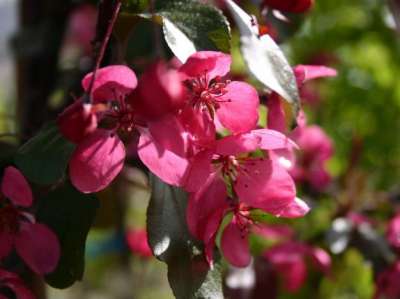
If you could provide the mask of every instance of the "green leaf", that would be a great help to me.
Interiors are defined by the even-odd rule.
[[[139,14],[139,16],[150,19],[163,25],[163,30],[166,41],[174,54],[183,62],[195,51],[206,50],[212,50],[226,52],[230,52],[230,41],[231,37],[229,24],[226,18],[220,10],[211,5],[203,3],[197,0],[156,0],[153,9],[148,13],[139,13],[138,10],[132,9],[126,4],[123,8],[123,14]]]
[[[181,1],[173,0],[168,1],[161,0],[156,1],[155,8],[156,14],[166,18],[176,25],[194,44],[197,50],[217,50],[225,52],[230,52],[230,31],[229,24],[222,12],[213,6],[205,4],[192,0]]]
[[[59,239],[61,247],[61,255],[59,263],[55,271],[45,277],[47,283],[53,287],[62,289],[70,286],[75,282],[82,279],[84,271],[85,258],[85,246],[87,235],[94,219],[99,202],[93,195],[88,195],[80,193],[67,182],[65,185],[40,199],[37,212],[37,217],[38,221],[47,225],[55,232]]]
[[[292,69],[283,52],[273,39],[268,35],[259,36],[258,27],[253,25],[251,16],[249,15],[231,0],[224,0],[231,12],[240,32],[241,50],[245,61],[251,74],[267,88],[273,90],[294,106],[297,113],[300,106],[300,99],[295,76]]]
[[[15,159],[15,163],[17,166],[30,181],[42,185],[49,185],[58,182],[64,176],[71,155],[76,146],[67,140],[60,134],[60,133],[56,124],[53,122],[43,128],[40,132],[21,147],[17,152]]]
[[[200,298],[209,299],[223,299],[220,267],[217,256],[214,268],[210,269],[204,257],[202,247],[199,243],[190,236],[186,222],[186,218],[187,194],[180,189],[167,185],[152,175],[151,179],[152,191],[152,195],[147,214],[147,225],[149,242],[154,254],[158,259],[167,263],[168,267],[168,278],[174,294],[177,299],[196,299]]]
[[[124,0],[122,4],[122,10],[126,12],[135,13],[141,13],[149,4],[149,0]]]

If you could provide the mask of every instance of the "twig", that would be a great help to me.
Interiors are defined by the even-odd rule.
[[[112,33],[113,31],[114,26],[118,17],[121,7],[122,4],[120,0],[118,0],[113,11],[112,17],[111,18],[108,24],[107,30],[101,45],[100,50],[97,56],[96,62],[92,77],[87,94],[90,96],[86,97],[85,96],[85,100],[92,102],[92,92],[95,80],[96,80],[97,72],[104,57],[105,52]],[[101,17],[99,14],[99,18]]]

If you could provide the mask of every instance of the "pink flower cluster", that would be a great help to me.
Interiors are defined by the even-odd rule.
[[[31,189],[27,181],[17,168],[10,166],[5,169],[1,183],[0,206],[0,261],[9,256],[14,249],[27,266],[34,272],[40,275],[46,274],[52,272],[57,265],[60,255],[60,246],[57,237],[46,225],[36,222],[35,217],[28,209],[32,206],[33,201],[33,197]],[[22,282],[16,275],[0,269],[0,285],[12,289],[16,294],[18,298],[32,298],[30,292],[24,287]]]
[[[281,153],[281,160],[295,180],[300,183],[309,183],[316,191],[321,191],[327,187],[331,181],[331,177],[326,168],[326,163],[332,156],[334,151],[332,141],[322,128],[316,125],[307,125],[305,115],[302,110],[297,119],[298,126],[294,131],[289,134],[290,138],[295,141],[301,150],[296,153],[293,148]],[[267,103],[268,109],[268,127],[283,133],[287,133],[286,117],[279,94],[273,93],[268,99]],[[336,70],[322,66],[300,65],[294,68],[298,86],[301,93],[304,83],[310,80],[322,77],[329,77],[336,76]]]
[[[137,82],[134,72],[125,66],[110,66],[98,70],[94,79],[91,73],[83,79],[83,86],[87,94],[66,109],[58,119],[60,130],[66,137],[77,145],[69,164],[69,173],[73,185],[82,192],[97,192],[109,185],[122,169],[126,154],[125,146],[140,136],[137,146],[138,156],[148,169],[167,183],[184,188],[190,195],[187,218],[191,233],[205,243],[208,262],[212,264],[215,239],[223,218],[228,214],[233,214],[232,222],[224,229],[221,248],[226,257],[233,265],[244,266],[251,260],[246,236],[256,224],[250,213],[256,208],[280,217],[301,217],[310,210],[305,203],[296,197],[296,189],[293,179],[279,161],[280,153],[298,147],[293,141],[278,131],[257,127],[259,102],[257,91],[247,83],[226,79],[231,63],[231,56],[218,52],[205,51],[195,53],[182,65],[177,68],[161,63],[154,64]]]

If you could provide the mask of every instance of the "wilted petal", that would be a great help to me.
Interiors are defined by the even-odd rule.
[[[267,159],[252,159],[245,162],[237,178],[234,188],[242,202],[252,207],[261,209],[267,212],[275,213],[277,211],[281,211],[295,199],[295,186],[293,180],[284,168],[274,161]]]
[[[143,133],[140,137],[138,147],[138,155],[142,162],[156,175],[165,182],[172,185],[179,186],[184,185],[184,180],[188,170],[189,162],[187,158],[179,155],[161,145],[148,133]]]
[[[60,246],[56,235],[45,225],[37,223],[22,223],[20,230],[15,239],[15,246],[19,255],[30,268],[37,274],[46,274],[52,272],[56,267],[60,257]]]
[[[95,101],[105,101],[113,99],[117,101],[116,96],[125,95],[130,93],[136,88],[137,84],[137,79],[135,74],[129,67],[122,65],[113,65],[102,68],[97,71],[95,81],[93,85],[92,96]],[[85,91],[88,92],[91,82],[93,73],[88,73],[82,81],[82,85]]]
[[[258,120],[258,114],[259,98],[256,90],[248,84],[243,82],[233,81],[226,87],[227,93],[217,99],[220,107],[217,110],[218,120],[228,129],[234,133],[242,133],[250,131],[256,127]]]
[[[250,251],[248,241],[248,235],[240,230],[234,218],[227,226],[224,230],[221,240],[221,249],[223,253],[225,258],[233,265],[237,267],[245,267],[250,264],[251,258]]]
[[[13,247],[13,243],[14,239],[13,235],[11,235],[5,232],[0,232],[0,260],[9,255]]]
[[[69,165],[69,171],[71,180],[74,186],[83,193],[90,193],[97,192],[107,187],[121,171],[124,165],[125,153],[125,148],[122,142],[117,135],[105,130],[99,129],[85,138],[76,148],[71,158]]]
[[[28,183],[25,178],[19,170],[12,166],[10,166],[5,169],[1,187],[3,195],[8,198],[16,205],[20,206],[27,207],[31,206],[33,201],[33,197],[31,189]]]
[[[231,56],[227,54],[221,52],[207,51],[201,51],[196,53],[189,57],[185,64],[180,67],[179,71],[185,74],[190,77],[204,76],[206,73],[209,80],[213,79],[218,76],[223,77],[229,72],[231,63]]]

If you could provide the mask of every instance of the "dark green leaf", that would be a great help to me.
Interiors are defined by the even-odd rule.
[[[51,123],[46,126],[34,137],[22,146],[18,151],[15,158],[15,163],[17,166],[30,181],[42,185],[49,185],[58,182],[64,175],[71,155],[75,147],[75,145],[66,140],[60,133],[56,124],[55,123]]]
[[[87,235],[94,219],[99,202],[93,195],[86,195],[81,193],[76,190],[67,182],[64,186],[50,193],[46,196],[40,199],[37,214],[38,221],[46,224],[55,232],[59,239],[61,247],[61,255],[59,263],[55,271],[46,276],[46,282],[53,287],[58,288],[66,288],[70,286],[77,280],[81,280],[84,272],[84,266],[85,246]]]
[[[149,4],[149,0],[124,0],[122,6],[123,11],[131,13],[141,13]]]
[[[230,52],[230,32],[229,23],[221,11],[210,5],[204,4],[194,0],[178,1],[172,1],[158,0],[155,6],[157,14],[168,19],[180,29],[194,44],[197,50],[217,50],[225,52]]]
[[[156,257],[168,264],[168,278],[175,297],[179,299],[201,298],[214,299],[223,298],[221,279],[220,266],[217,259],[213,270],[210,269],[204,257],[202,248],[197,241],[192,238],[188,231],[185,214],[187,202],[187,195],[180,189],[169,186],[153,176],[151,181],[152,185],[152,197],[148,208],[147,217],[147,226],[150,245]]]

